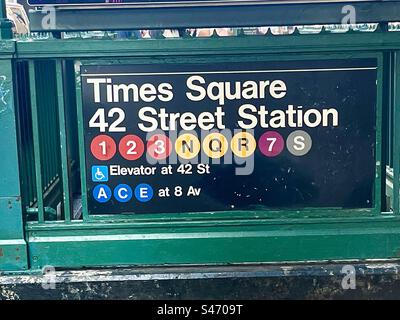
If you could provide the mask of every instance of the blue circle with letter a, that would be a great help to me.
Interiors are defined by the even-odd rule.
[[[153,190],[151,186],[147,184],[143,183],[144,184],[139,184],[135,189],[135,196],[139,202],[146,202],[151,200],[153,196]]]
[[[95,200],[101,203],[104,203],[110,200],[112,194],[111,190],[107,185],[103,184],[98,184],[93,190],[93,196]]]
[[[120,202],[128,202],[132,197],[133,193],[131,187],[125,184],[120,184],[114,188],[114,197]]]

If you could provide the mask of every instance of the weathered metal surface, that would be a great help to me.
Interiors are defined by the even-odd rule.
[[[9,270],[22,270],[27,269],[27,264],[26,245],[25,241],[21,239],[10,239],[8,240],[0,240],[0,262],[1,268],[0,270],[4,271]]]
[[[135,59],[149,57],[153,59],[160,59],[164,57],[199,56],[212,56],[214,61],[228,53],[239,53],[245,51],[249,54],[262,54],[277,55],[295,53],[313,53],[324,52],[328,59],[330,54],[339,52],[353,54],[360,51],[400,50],[400,32],[377,32],[334,34],[319,34],[276,36],[270,35],[260,36],[181,39],[119,40],[98,40],[94,39],[84,40],[77,40],[73,39],[67,40],[51,39],[47,41],[17,42],[18,58],[27,58],[31,59],[44,58],[84,58],[99,59],[129,57]]]
[[[77,267],[103,265],[156,264],[209,264],[243,262],[306,261],[352,259],[395,258],[399,255],[400,230],[396,227],[398,219],[393,217],[378,217],[367,221],[363,219],[346,223],[346,221],[325,223],[311,218],[307,223],[288,219],[286,223],[291,223],[290,231],[285,224],[278,225],[277,222],[258,219],[256,224],[251,220],[237,222],[229,221],[216,221],[212,224],[197,225],[192,221],[169,223],[164,222],[157,225],[150,222],[146,228],[146,223],[116,224],[108,224],[108,231],[102,223],[75,223],[65,227],[49,224],[45,227],[32,229],[29,233],[29,255],[32,268],[39,269],[45,265],[51,265],[59,267]],[[381,243],[386,246],[376,245]]]
[[[289,25],[314,24],[340,24],[345,15],[342,11],[345,5],[352,5],[357,13],[357,22],[367,22],[396,21],[400,20],[400,4],[396,1],[371,1],[333,2],[321,3],[305,3],[223,6],[211,6],[195,7],[191,6],[153,9],[146,8],[102,9],[82,10],[57,10],[57,18],[50,31],[104,30],[104,21],[107,21],[107,30],[120,30],[170,28],[184,28],[188,27],[199,28],[212,26],[216,27],[237,26]],[[31,30],[36,31],[44,30],[42,22],[45,15],[40,11],[30,12]]]
[[[3,39],[11,39],[12,37],[12,22],[9,20],[7,18],[5,3],[6,0],[0,0],[0,40]],[[1,50],[1,46],[0,44],[0,48]]]
[[[0,149],[1,158],[0,173],[0,270],[20,270],[27,269],[27,258],[26,245],[24,239],[20,185],[18,163],[18,155],[17,136],[13,89],[13,73],[11,60],[4,59],[0,50],[0,134],[1,138]],[[7,57],[13,47],[8,47],[5,51]]]
[[[400,299],[400,265],[396,262],[375,262],[359,264],[346,263],[355,268],[355,289],[342,286],[346,273],[341,270],[348,267],[342,264],[274,265],[260,265],[213,267],[192,267],[170,268],[166,267],[135,269],[103,269],[72,271],[57,271],[53,273],[31,275],[6,275],[0,276],[0,299],[102,299],[153,300],[162,299],[171,300],[190,299],[194,300],[217,299],[247,299],[251,300],[260,299]]]
[[[18,168],[14,165],[18,163],[16,131],[16,126],[13,89],[13,82],[12,65],[10,61],[0,59],[0,117],[2,142],[0,145],[0,154],[3,154],[0,169],[0,196],[8,196],[12,195],[16,196],[20,195],[19,184],[19,175]]]

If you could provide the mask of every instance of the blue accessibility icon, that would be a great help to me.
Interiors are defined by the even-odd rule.
[[[93,190],[93,196],[95,200],[101,203],[105,203],[105,202],[109,201],[112,195],[111,189],[106,185],[104,184],[98,184]]]
[[[107,182],[108,180],[108,167],[106,166],[92,166],[92,181],[95,182]]]
[[[141,202],[146,202],[151,200],[153,196],[153,190],[151,186],[147,184],[143,183],[138,185],[137,185],[134,192],[135,194],[136,199]]]

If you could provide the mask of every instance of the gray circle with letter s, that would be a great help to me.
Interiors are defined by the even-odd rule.
[[[310,150],[312,146],[312,140],[310,135],[306,132],[302,130],[296,130],[289,135],[286,140],[287,149],[288,149],[290,153],[296,156],[302,156],[308,153]]]

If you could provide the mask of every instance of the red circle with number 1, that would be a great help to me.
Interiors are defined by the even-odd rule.
[[[106,161],[104,160],[109,160],[115,155],[116,151],[116,144],[112,138],[106,135],[98,135],[92,140],[90,148],[93,155],[96,159]]]
[[[141,138],[135,135],[126,135],[120,140],[119,145],[119,151],[122,157],[126,159],[127,160],[136,160],[140,158],[144,152],[144,144]]]

